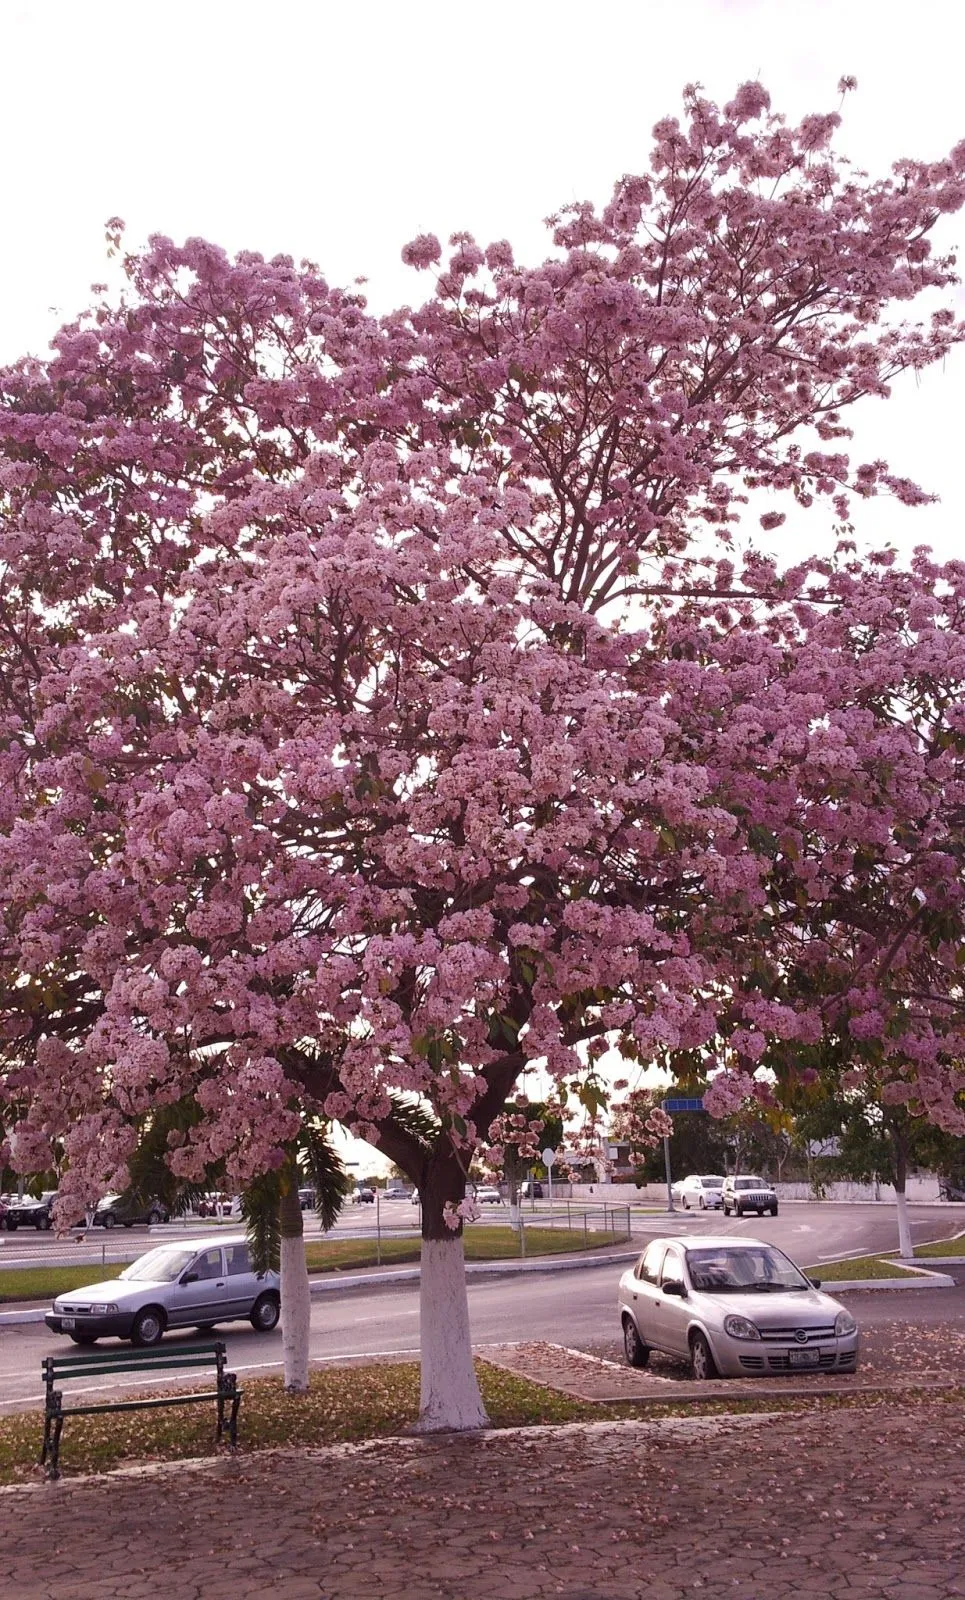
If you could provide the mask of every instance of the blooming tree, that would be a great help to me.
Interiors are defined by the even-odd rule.
[[[527,1068],[537,1062],[559,1086],[581,1084],[614,1042],[628,1059],[726,1046],[742,1071],[778,1044],[792,1063],[830,1025],[879,1033],[895,1084],[952,1118],[962,1018],[956,943],[963,737],[961,613],[965,568],[862,566],[847,553],[789,571],[733,545],[742,506],[766,492],[765,530],[782,522],[781,496],[845,516],[850,495],[924,496],[880,462],[850,462],[843,413],[904,370],[942,359],[963,334],[939,292],[954,282],[952,260],[931,255],[930,230],[965,197],[965,145],[938,163],[901,162],[890,179],[871,180],[832,154],[835,114],[787,125],[751,83],[721,110],[688,89],[683,120],[658,123],[649,173],[620,180],[607,207],[572,206],[553,220],[553,254],[537,268],[518,267],[508,244],[420,237],[403,254],[436,279],[426,304],[378,317],[307,264],[155,238],[144,253],[121,255],[127,286],[57,334],[51,355],[0,373],[0,977],[6,1117],[22,1168],[44,1167],[52,1137],[69,1146],[64,1205],[124,1176],[137,1121],[162,1104],[194,1099],[204,1116],[169,1137],[169,1165],[187,1179],[219,1160],[241,1184],[280,1164],[305,1114],[340,1120],[408,1172],[422,1196],[422,1427],[475,1426],[486,1420],[471,1364],[461,1237],[468,1163]],[[892,923],[869,926],[847,885],[859,879],[887,894]],[[901,322],[894,308],[930,290],[928,321]],[[841,982],[809,993],[802,974],[832,968]],[[434,1113],[422,1128],[398,1111],[399,1096]]]

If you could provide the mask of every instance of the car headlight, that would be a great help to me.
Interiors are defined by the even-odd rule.
[[[730,1337],[741,1340],[760,1340],[761,1335],[755,1324],[745,1317],[738,1315],[728,1315],[724,1320],[724,1330]]]
[[[113,1303],[103,1303],[99,1304],[91,1304],[89,1313],[97,1315],[115,1314],[117,1311],[117,1305]]]
[[[842,1309],[836,1317],[834,1326],[835,1336],[849,1336],[857,1331],[856,1321],[848,1310]]]

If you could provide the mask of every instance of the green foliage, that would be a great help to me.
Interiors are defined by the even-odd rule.
[[[300,1150],[300,1160],[308,1181],[314,1188],[316,1201],[315,1210],[326,1233],[334,1225],[352,1185],[339,1156],[318,1125],[307,1125],[303,1131]]]
[[[280,1171],[276,1169],[253,1180],[242,1194],[241,1201],[251,1259],[256,1272],[277,1271],[279,1267],[281,1240],[280,1210],[282,1191],[282,1177]]]

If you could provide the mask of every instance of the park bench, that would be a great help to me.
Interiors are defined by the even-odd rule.
[[[64,1419],[72,1415],[89,1415],[213,1401],[217,1404],[217,1441],[223,1438],[228,1407],[227,1427],[230,1446],[236,1446],[237,1415],[241,1397],[234,1372],[225,1371],[226,1347],[222,1341],[208,1344],[124,1350],[87,1355],[44,1358],[42,1365],[46,1393],[43,1449],[40,1460],[51,1480],[59,1477],[59,1448]],[[210,1389],[189,1393],[174,1391],[165,1396],[65,1405],[60,1384],[78,1379],[88,1380],[105,1375],[144,1373],[146,1382],[153,1376],[176,1371],[201,1368],[216,1369],[216,1378],[212,1375]]]

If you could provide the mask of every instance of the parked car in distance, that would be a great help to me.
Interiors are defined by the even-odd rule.
[[[280,1313],[280,1289],[278,1273],[255,1274],[251,1265],[246,1238],[240,1234],[205,1240],[165,1244],[148,1252],[113,1278],[58,1295],[44,1320],[52,1332],[68,1335],[76,1344],[91,1345],[100,1337],[128,1338],[137,1346],[157,1345],[167,1328],[194,1327],[205,1334],[218,1323],[247,1318],[258,1332],[271,1332],[277,1325]]]
[[[771,1184],[755,1175],[728,1175],[724,1181],[721,1196],[721,1204],[725,1215],[730,1216],[732,1209],[739,1218],[747,1211],[754,1211],[760,1216],[767,1212],[776,1217],[778,1213],[778,1200],[776,1192]]]
[[[626,1359],[631,1366],[646,1367],[653,1349],[688,1361],[696,1380],[795,1372],[855,1372],[859,1345],[857,1325],[849,1310],[820,1290],[819,1280],[809,1280],[780,1249],[757,1239],[707,1236],[655,1238],[620,1280],[618,1300]]]
[[[301,1210],[314,1210],[316,1202],[315,1188],[310,1186],[305,1186],[298,1189],[299,1202]]]
[[[53,1226],[52,1207],[57,1197],[57,1190],[43,1192],[39,1197],[27,1195],[20,1197],[10,1195],[5,1197],[6,1203],[5,1225],[9,1231],[14,1231],[19,1227],[30,1226],[39,1231],[47,1231]]]
[[[401,1187],[385,1188],[382,1197],[385,1200],[395,1200],[404,1201],[410,1199],[410,1191]]]
[[[543,1185],[541,1181],[537,1180],[526,1180],[520,1186],[520,1198],[532,1198],[539,1199],[543,1198]]]
[[[40,1230],[48,1230],[52,1225],[49,1208],[36,1197],[27,1195],[21,1196],[8,1194],[3,1197],[3,1212],[0,1224],[8,1231],[12,1232],[23,1226],[30,1226]]]
[[[493,1204],[499,1205],[502,1204],[502,1196],[498,1188],[491,1186],[478,1186],[475,1191],[474,1198],[480,1205]]]
[[[413,1205],[421,1205],[421,1201],[420,1194],[418,1189],[413,1189],[410,1199]]]
[[[154,1224],[168,1222],[170,1214],[166,1205],[158,1199],[139,1203],[128,1195],[106,1195],[98,1204],[93,1214],[93,1225],[111,1228],[119,1224],[127,1228],[142,1223]]]
[[[695,1206],[699,1209],[718,1208],[721,1204],[724,1179],[722,1175],[703,1175],[691,1174],[686,1177],[679,1186],[679,1199],[685,1210]]]
[[[352,1196],[352,1204],[374,1204],[375,1200],[375,1192],[370,1186],[360,1186],[354,1192]]]

